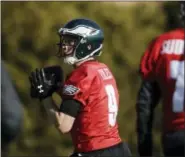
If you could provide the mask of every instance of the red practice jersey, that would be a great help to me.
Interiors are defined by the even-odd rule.
[[[184,129],[185,123],[185,112],[184,89],[184,29],[177,29],[172,31],[165,33],[161,35],[154,40],[152,42],[149,46],[141,60],[140,68],[143,79],[153,81],[157,81],[160,87],[162,93],[163,101],[163,128],[164,132],[168,132],[180,130]]]
[[[119,104],[119,95],[115,79],[109,69],[106,65],[97,61],[88,61],[83,63],[72,72],[68,77],[65,83],[63,91],[63,98],[66,99],[70,98],[74,99],[78,101],[82,104],[80,112],[76,118],[73,127],[71,131],[72,138],[75,148],[75,152],[87,152],[100,149],[106,148],[117,144],[121,142],[121,138],[120,138],[118,130],[118,126],[116,120]]]

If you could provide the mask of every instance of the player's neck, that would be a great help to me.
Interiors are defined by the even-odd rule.
[[[80,65],[86,62],[93,60],[95,60],[95,58],[93,57],[91,57],[87,59],[77,63],[72,67],[76,68],[80,66]]]

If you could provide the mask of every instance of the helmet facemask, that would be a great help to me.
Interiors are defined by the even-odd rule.
[[[77,60],[75,56],[76,50],[79,44],[80,44],[80,40],[81,40],[80,36],[71,35],[67,34],[68,35],[59,35],[60,39],[60,41],[57,45],[59,46],[59,50],[57,54],[57,57],[61,57],[64,58],[64,62],[70,64],[74,64],[78,61]]]

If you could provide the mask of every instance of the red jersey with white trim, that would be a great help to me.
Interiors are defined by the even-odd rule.
[[[72,72],[68,77],[64,85],[63,94],[63,99],[67,99],[70,98],[74,99],[78,101],[82,104],[79,114],[76,118],[73,127],[71,131],[72,139],[75,146],[75,152],[87,152],[100,149],[106,148],[117,144],[121,142],[121,139],[119,135],[117,122],[116,119],[118,111],[119,103],[119,95],[117,87],[116,82],[111,72],[108,67],[104,64],[97,61],[88,61],[83,63]]]
[[[162,92],[163,102],[163,128],[164,132],[169,132],[174,131],[181,130],[185,128],[185,112],[184,89],[184,34],[184,29],[178,29],[165,33],[161,35],[154,40],[152,42],[149,46],[141,60],[140,67],[141,74],[143,79],[148,80],[153,80],[157,81],[159,85]]]

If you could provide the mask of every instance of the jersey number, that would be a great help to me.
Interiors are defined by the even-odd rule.
[[[175,90],[174,91],[172,101],[172,105],[173,103],[172,108],[173,112],[183,112],[184,110],[184,61],[171,61],[170,66],[170,68],[171,78],[176,80]]]
[[[108,118],[110,126],[115,126],[116,122],[117,115],[118,111],[118,106],[116,98],[115,93],[114,87],[111,85],[109,84],[105,86],[105,88],[108,98],[108,109],[109,111]]]

